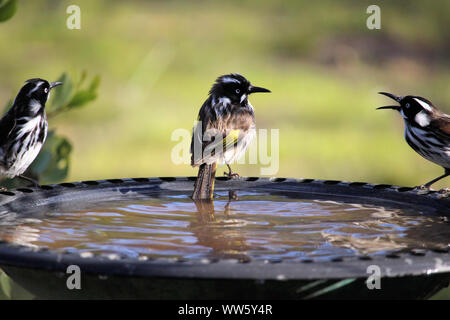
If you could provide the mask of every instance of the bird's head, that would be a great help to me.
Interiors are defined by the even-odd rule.
[[[43,79],[38,78],[34,78],[26,81],[24,86],[21,89],[15,101],[28,102],[34,100],[44,106],[50,96],[51,89],[57,86],[62,85],[62,82],[49,82]]]
[[[437,108],[428,100],[422,97],[418,96],[397,96],[393,94],[384,92],[380,92],[380,94],[387,96],[399,103],[399,105],[395,105],[383,106],[376,109],[391,109],[399,111],[405,120],[409,122],[414,122],[418,125],[422,127],[428,126],[430,122],[433,115],[439,112]]]
[[[213,86],[210,91],[210,95],[217,99],[221,99],[227,103],[238,104],[242,104],[247,103],[248,95],[258,92],[271,92],[270,90],[260,87],[254,86],[243,76],[236,73],[231,74],[223,75],[217,78]]]

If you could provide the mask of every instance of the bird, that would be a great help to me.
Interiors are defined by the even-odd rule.
[[[55,87],[62,85],[62,82],[49,82],[46,80],[38,78],[35,78],[25,81],[25,85],[21,88],[14,101],[11,107],[0,120],[0,177],[11,178],[18,177],[33,183],[35,186],[39,184],[34,179],[24,176],[23,174],[38,155],[46,139],[48,126],[45,109],[45,105],[49,98],[51,90]]]
[[[432,184],[450,175],[450,115],[443,113],[427,99],[419,96],[410,95],[404,96],[397,96],[393,94],[385,92],[378,92],[396,101],[401,105],[382,106],[376,109],[390,109],[397,110],[403,118],[404,122],[404,137],[409,146],[424,158],[444,168],[444,174],[418,187],[419,189],[430,190]]]
[[[239,177],[239,174],[233,172],[230,165],[242,155],[248,147],[255,134],[256,127],[254,109],[248,99],[249,95],[258,92],[272,92],[265,88],[254,86],[243,76],[237,72],[218,76],[209,92],[209,96],[203,104],[199,112],[196,125],[194,125],[191,143],[191,165],[199,168],[197,179],[194,186],[193,199],[212,199],[217,165],[226,164],[229,171],[223,173],[230,178]]]

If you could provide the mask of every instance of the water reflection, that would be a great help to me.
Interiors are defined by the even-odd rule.
[[[193,232],[198,240],[198,244],[206,247],[210,247],[211,251],[208,253],[207,258],[214,259],[237,259],[241,261],[249,261],[251,260],[246,251],[252,248],[247,244],[245,236],[246,232],[241,228],[246,225],[246,221],[241,219],[233,219],[230,209],[231,202],[237,200],[237,193],[231,190],[228,195],[228,200],[221,213],[220,218],[216,219],[214,203],[214,200],[194,200],[197,211],[197,221],[191,223],[190,228]]]
[[[353,203],[349,201],[327,201],[319,199],[295,199],[277,194],[254,192],[222,193],[213,201],[192,201],[187,195],[178,194],[159,199],[117,201],[94,207],[88,204],[83,208],[47,212],[40,216],[24,216],[18,213],[0,216],[0,239],[10,242],[33,247],[45,246],[55,250],[81,253],[116,254],[129,257],[161,257],[191,260],[232,258],[244,261],[253,260],[278,259],[295,261],[305,258],[327,259],[364,254],[383,254],[416,248],[448,247],[450,236],[450,224],[438,216],[427,216],[418,211],[393,207]]]

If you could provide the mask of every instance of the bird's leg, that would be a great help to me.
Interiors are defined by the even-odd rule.
[[[228,218],[230,215],[230,205],[232,201],[237,200],[238,200],[238,195],[237,197],[236,191],[232,190],[229,190],[229,196],[227,204],[226,203],[224,213]]]
[[[227,172],[223,172],[225,173],[223,174],[229,178],[233,178],[235,177],[239,178],[241,176],[237,173],[233,173],[233,172],[229,164],[226,164],[229,170],[228,174]]]
[[[0,187],[0,192],[8,191],[9,190],[5,187]]]
[[[18,175],[18,177],[29,182],[34,183],[32,184],[36,187],[39,187],[39,183],[35,180],[31,178],[27,177],[23,175]]]
[[[445,173],[442,175],[432,180],[427,183],[420,186],[417,188],[424,190],[430,190],[431,185],[440,180],[450,175],[450,169],[445,169]]]

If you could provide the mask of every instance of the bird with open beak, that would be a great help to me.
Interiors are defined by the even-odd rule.
[[[430,189],[431,185],[440,180],[450,175],[450,116],[440,111],[428,100],[422,97],[409,95],[407,96],[397,96],[393,94],[385,92],[379,92],[384,95],[396,101],[400,105],[390,105],[377,108],[378,109],[390,109],[398,111],[403,118],[405,127],[404,136],[406,141],[412,149],[426,159],[444,168],[444,174],[420,186],[421,189]]]

